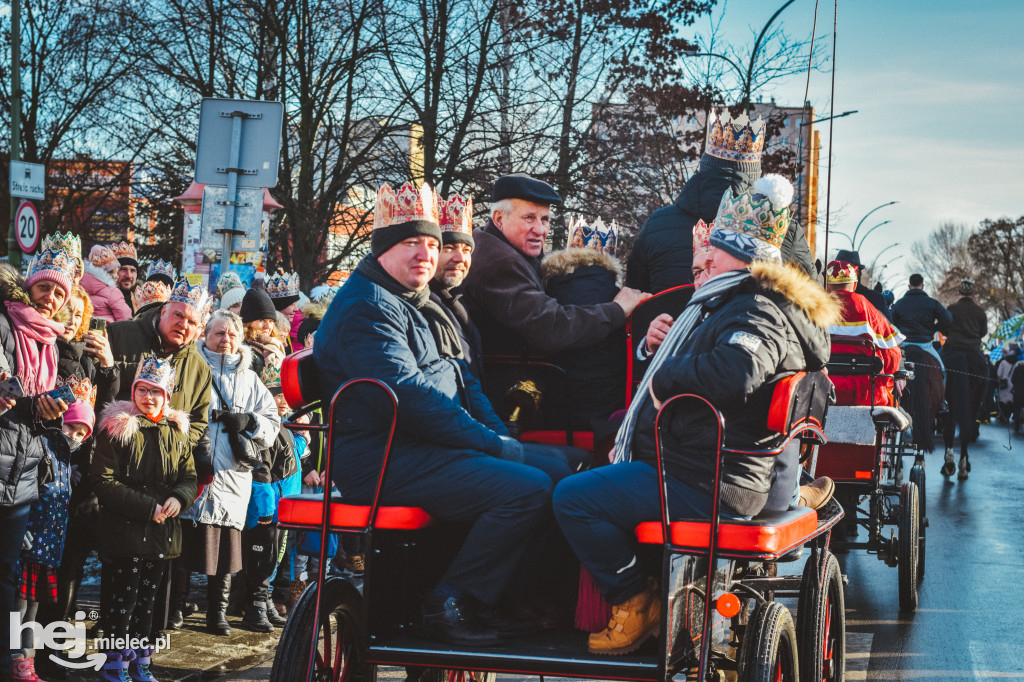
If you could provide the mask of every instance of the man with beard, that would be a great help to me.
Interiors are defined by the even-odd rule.
[[[463,293],[461,286],[470,268],[475,245],[472,230],[472,201],[456,195],[446,202],[442,201],[439,207],[442,233],[442,246],[438,257],[437,272],[429,284],[432,299],[446,310],[455,321],[463,354],[463,358],[472,374],[482,381],[482,370],[481,359],[483,355],[481,337],[462,302]]]
[[[127,305],[131,308],[133,303],[131,294],[137,282],[138,258],[136,249],[133,244],[126,242],[121,242],[108,247],[113,251],[117,258],[120,266],[115,276],[116,284],[121,291]]]

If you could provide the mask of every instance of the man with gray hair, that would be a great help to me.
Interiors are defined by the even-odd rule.
[[[492,355],[548,355],[567,349],[591,345],[605,339],[613,330],[623,327],[626,318],[646,295],[636,289],[622,288],[612,302],[582,306],[564,306],[544,292],[538,271],[550,225],[551,205],[563,200],[548,183],[519,173],[499,177],[492,190],[491,218],[484,227],[474,230],[474,266],[466,276],[464,285],[466,305],[481,334],[484,353]]]

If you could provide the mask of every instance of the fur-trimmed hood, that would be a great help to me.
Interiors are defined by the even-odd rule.
[[[117,287],[116,279],[106,271],[94,265],[87,259],[84,262],[83,273],[91,275],[104,285]]]
[[[14,268],[7,264],[0,264],[0,301],[10,301],[23,303],[27,305],[31,305],[31,301],[29,297],[25,281]]]
[[[203,340],[195,342],[200,353],[212,370],[217,371],[225,368],[233,374],[239,374],[252,367],[253,355],[252,347],[245,343],[241,343],[238,354],[224,354],[218,353],[207,347]]]
[[[100,430],[109,436],[111,440],[122,445],[128,445],[141,427],[141,421],[144,417],[135,404],[130,401],[115,401],[102,410],[100,417]],[[182,433],[187,435],[191,421],[187,413],[165,406],[163,417]]]
[[[598,250],[587,248],[570,248],[548,254],[541,263],[539,273],[543,286],[546,287],[550,279],[557,276],[571,274],[579,268],[586,266],[597,266],[606,269],[615,274],[617,280],[621,278],[622,268],[618,259]]]
[[[779,263],[764,261],[754,261],[750,267],[752,278],[763,288],[778,293],[804,313],[813,324],[824,329],[838,323],[842,316],[842,306],[836,298],[823,289],[821,285],[813,280],[799,267],[789,263]]]
[[[329,305],[329,302],[318,302],[310,301],[304,305],[301,309],[304,318],[319,320],[321,320],[326,312]]]

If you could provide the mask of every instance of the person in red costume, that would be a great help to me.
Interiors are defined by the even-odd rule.
[[[899,368],[902,356],[899,345],[906,338],[866,298],[854,291],[857,285],[857,266],[845,261],[833,260],[827,267],[826,281],[829,291],[838,298],[842,305],[842,322],[830,327],[829,331],[834,340],[832,346],[832,353],[859,352],[857,348],[849,344],[836,342],[835,337],[858,337],[869,339],[883,362],[882,374],[891,374]],[[832,376],[838,405],[865,405],[896,406],[893,394],[894,382],[892,378],[874,378],[874,395],[872,400],[872,378],[868,376]]]

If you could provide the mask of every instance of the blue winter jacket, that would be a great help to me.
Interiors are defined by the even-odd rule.
[[[426,320],[412,305],[355,271],[335,296],[317,331],[313,350],[322,396],[328,405],[342,383],[356,377],[371,377],[386,383],[398,397],[398,422],[388,470],[388,481],[397,485],[470,453],[501,454],[500,434],[506,430],[463,361],[440,357]],[[375,488],[385,443],[391,408],[380,392],[361,388],[335,407],[332,441],[332,479],[344,495],[356,501],[366,501]]]

